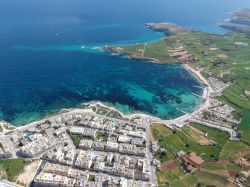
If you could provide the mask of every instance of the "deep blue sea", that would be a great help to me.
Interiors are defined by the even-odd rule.
[[[173,118],[182,115],[179,109],[189,112],[193,111],[202,101],[191,93],[202,94],[202,89],[197,87],[201,84],[180,65],[164,65],[154,64],[146,61],[130,60],[102,52],[100,48],[105,45],[110,44],[124,45],[152,41],[161,38],[163,34],[147,29],[144,24],[148,22],[173,22],[177,24],[213,33],[222,34],[228,32],[219,28],[215,24],[231,16],[229,12],[244,7],[250,7],[250,0],[105,0],[44,0],[40,1],[28,0],[19,1],[15,0],[0,0],[0,119],[19,125],[35,120],[58,111],[63,108],[79,107],[82,102],[96,100],[112,104],[125,113],[139,111],[167,119]]]

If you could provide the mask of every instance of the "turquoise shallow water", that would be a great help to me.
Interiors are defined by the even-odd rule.
[[[100,0],[72,1],[67,0],[41,1],[35,1],[29,0],[20,2],[12,0],[0,0],[0,119],[4,119],[17,125],[21,125],[53,113],[63,108],[74,107],[79,107],[80,103],[95,100],[112,104],[125,113],[140,111],[166,119],[174,118],[183,115],[176,108],[189,112],[193,111],[201,103],[200,99],[191,93],[202,94],[202,89],[194,87],[201,84],[193,76],[179,65],[161,65],[143,61],[130,60],[102,52],[100,48],[105,45],[110,44],[124,45],[152,41],[160,38],[164,35],[145,28],[145,22],[159,22],[163,21],[174,22],[183,26],[191,26],[200,30],[221,34],[226,33],[223,29],[216,27],[216,23],[220,22],[231,15],[227,13],[238,8],[250,6],[249,0],[220,0],[206,0],[202,1],[196,0],[159,0],[155,1],[147,0],[130,0],[122,1],[112,0],[104,1]]]
[[[63,108],[79,106],[83,102],[96,100],[112,104],[125,113],[140,111],[166,119],[172,118],[182,115],[176,108],[180,108],[188,112],[193,111],[196,106],[200,103],[200,99],[192,95],[193,92],[201,95],[202,89],[193,86],[199,84],[195,78],[193,77],[179,65],[160,65],[145,61],[131,60],[96,51],[93,53],[65,48],[63,50],[53,49],[33,49],[17,48],[16,51],[17,56],[7,56],[15,66],[6,66],[5,69],[6,74],[1,74],[1,79],[5,81],[7,84],[2,83],[0,88],[1,92],[0,96],[2,117],[6,120],[19,125],[39,118],[57,111]],[[23,58],[23,62],[14,63],[15,59]],[[32,57],[32,62],[29,58]]]

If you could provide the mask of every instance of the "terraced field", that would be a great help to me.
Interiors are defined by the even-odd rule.
[[[220,98],[223,100],[233,107],[237,110],[238,115],[242,115],[242,120],[239,127],[241,132],[241,140],[243,141],[250,142],[250,80],[242,80],[238,81],[229,87],[225,90],[224,89],[223,96]]]
[[[163,164],[174,162],[179,164],[179,168],[172,169],[168,167],[169,171],[162,171],[160,168],[157,172],[158,181],[160,186],[164,187],[168,186],[175,187],[203,185],[205,186],[209,185],[218,186],[231,186],[230,178],[234,177],[241,172],[242,168],[243,167],[236,162],[240,158],[247,157],[248,153],[250,151],[249,146],[241,142],[233,142],[228,140],[229,137],[227,133],[198,124],[193,124],[192,127],[185,127],[182,129],[175,131],[169,129],[161,124],[153,124],[151,127],[155,141],[159,141],[160,149],[165,149],[165,159],[159,159]],[[193,173],[186,173],[182,171],[185,167],[179,158],[176,153],[181,150],[187,153],[191,152],[195,152],[206,161]],[[207,146],[198,143],[202,137],[202,132],[208,132],[208,139],[214,142],[214,144]],[[247,152],[242,152],[242,150],[248,150]],[[214,154],[213,158],[210,154]]]
[[[239,80],[241,81],[237,81],[237,82],[226,89],[224,90],[223,95],[223,99],[229,104],[233,106],[237,109],[239,110],[246,109],[250,109],[250,95],[247,94],[248,91],[250,91],[250,80]]]

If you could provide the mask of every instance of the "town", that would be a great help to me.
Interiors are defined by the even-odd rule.
[[[250,81],[244,79],[249,76],[249,65],[237,67],[238,61],[249,61],[247,56],[240,54],[241,50],[248,50],[249,37],[244,36],[240,39],[232,34],[224,37],[182,28],[174,24],[164,23],[146,25],[151,28],[164,33],[169,36],[158,41],[134,46],[105,46],[104,50],[137,59],[146,59],[157,63],[174,64],[180,64],[200,81],[200,85],[192,85],[203,89],[203,94],[190,93],[202,100],[200,105],[192,112],[188,112],[183,109],[175,109],[184,115],[174,119],[166,120],[140,113],[125,115],[112,106],[107,106],[100,102],[83,103],[80,109],[66,109],[50,117],[21,127],[16,127],[6,122],[1,122],[0,145],[0,161],[6,161],[6,165],[0,163],[1,168],[0,175],[0,186],[13,187],[17,185],[21,186],[56,187],[62,186],[67,187],[89,186],[120,187],[147,187],[170,186],[243,186],[248,185],[250,180],[249,117],[249,106]],[[13,174],[13,164],[15,159],[23,166],[18,173]],[[236,50],[241,58],[232,58],[230,54]],[[37,162],[31,171],[22,165],[31,165]],[[225,59],[231,63],[226,64]],[[229,79],[229,73],[233,74]],[[230,46],[228,40],[232,41]],[[241,71],[237,72],[238,67]]]
[[[184,115],[173,120],[162,120],[155,117],[142,114],[133,114],[129,116],[125,116],[113,107],[109,107],[99,102],[93,102],[87,103],[87,107],[83,109],[71,109],[39,121],[20,127],[15,127],[7,123],[0,124],[4,129],[0,141],[1,148],[0,153],[1,159],[9,159],[22,158],[32,161],[40,161],[35,170],[31,175],[30,180],[26,182],[24,186],[54,186],[76,187],[85,186],[95,186],[150,187],[158,186],[160,177],[156,175],[162,168],[169,169],[178,162],[189,166],[181,167],[184,173],[194,172],[205,164],[204,155],[198,153],[193,151],[188,153],[181,149],[175,152],[176,156],[176,160],[172,160],[168,162],[160,162],[162,155],[169,154],[161,144],[161,138],[157,141],[152,140],[157,137],[157,135],[152,138],[154,128],[154,124],[159,124],[174,131],[182,131],[182,129],[189,128],[193,131],[190,135],[193,136],[198,132],[201,146],[217,145],[215,141],[208,139],[208,132],[204,131],[202,132],[193,127],[193,124],[201,124],[206,127],[223,131],[227,134],[230,141],[240,142],[240,132],[236,126],[241,122],[232,116],[233,108],[222,102],[217,99],[229,85],[222,82],[215,78],[204,79],[200,74],[198,69],[192,69],[193,73],[202,81],[204,85],[203,102],[198,109],[191,113],[185,113],[183,110]],[[245,178],[238,178],[233,182],[241,187],[242,181],[246,180],[248,173]],[[6,186],[16,186],[4,181],[0,181]],[[165,147],[170,146],[170,142],[167,142]]]
[[[155,167],[148,136],[148,130],[149,126],[147,122],[142,120],[128,121],[112,118],[90,112],[86,112],[79,109],[43,120],[17,129],[0,138],[2,147],[0,154],[1,158],[14,158],[19,157],[31,159],[39,159],[40,163],[34,175],[33,181],[29,185],[36,186],[125,186],[133,187],[140,186],[153,186],[157,184],[157,180],[155,174]]]

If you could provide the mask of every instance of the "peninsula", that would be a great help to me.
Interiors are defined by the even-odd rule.
[[[228,24],[217,24],[220,26],[226,29],[227,29],[238,32],[248,34],[246,35],[250,35],[250,9],[239,9],[239,10],[232,13],[233,17],[232,19],[225,20],[230,23]],[[245,26],[242,26],[243,25]]]

